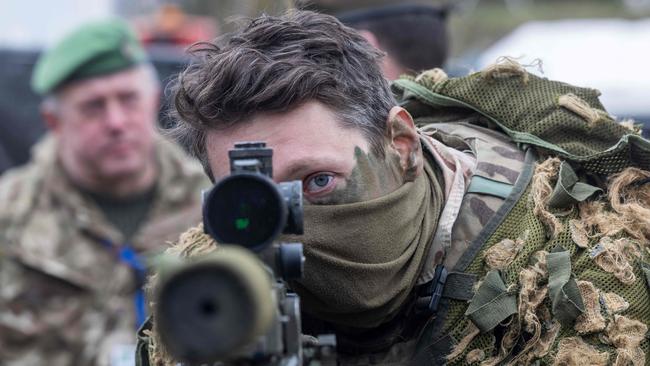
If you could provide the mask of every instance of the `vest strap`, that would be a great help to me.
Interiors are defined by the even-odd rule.
[[[437,265],[433,279],[427,283],[423,285],[418,293],[418,298],[416,302],[416,308],[427,311],[436,315],[441,298],[447,298],[456,300],[467,301],[471,300],[474,295],[474,287],[477,282],[478,277],[476,275],[459,272],[448,272],[443,265]]]
[[[547,255],[547,265],[549,276],[548,284],[550,299],[551,297],[553,315],[558,319],[563,326],[572,326],[576,318],[585,311],[583,300],[575,279],[571,272],[571,260],[569,251],[557,245],[552,252]]]
[[[474,295],[474,288],[478,280],[478,276],[473,274],[458,272],[450,272],[447,277],[447,281],[442,294],[442,297],[463,301],[470,301]]]
[[[483,333],[488,332],[510,316],[517,313],[517,300],[515,294],[508,290],[498,270],[492,270],[487,274],[470,303],[465,314],[480,330]]]
[[[470,184],[468,188],[467,193],[476,193],[494,196],[505,200],[508,196],[509,197],[513,189],[513,185],[506,183],[494,180],[478,175],[472,176]]]
[[[581,202],[585,200],[596,193],[602,193],[602,189],[593,186],[585,183],[579,182],[579,179],[569,163],[563,161],[560,166],[558,178],[555,188],[550,197],[548,205],[552,208],[564,208],[576,203]]]

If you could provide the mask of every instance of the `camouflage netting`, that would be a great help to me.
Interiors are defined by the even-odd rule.
[[[515,142],[535,146],[542,157],[555,156],[538,165],[530,186],[465,271],[484,279],[490,270],[498,270],[508,294],[517,298],[516,314],[506,319],[493,330],[481,333],[467,316],[468,302],[452,300],[441,334],[451,334],[456,345],[447,360],[452,365],[477,364],[485,365],[510,364],[609,365],[650,365],[650,345],[646,335],[650,320],[650,267],[646,264],[650,258],[650,184],[635,184],[650,177],[650,143],[627,126],[616,123],[598,100],[599,92],[537,77],[511,59],[503,59],[498,63],[468,77],[449,78],[440,71],[429,71],[415,78],[403,78],[392,85],[398,98],[419,123],[449,122],[459,118],[505,131]],[[586,173],[603,177],[608,184],[596,181],[608,193],[583,202],[550,208],[549,202],[557,181],[562,159],[568,161],[582,175]],[[568,257],[570,280],[582,301],[557,301],[566,293],[551,292],[547,260],[555,250]],[[571,305],[577,318],[560,317]]]
[[[203,227],[203,223],[189,229],[181,235],[178,241],[171,247],[165,251],[166,255],[183,258],[191,258],[215,252],[219,247],[215,240],[205,233]],[[155,322],[151,330],[144,330],[142,336],[146,339],[143,346],[147,347],[149,357],[148,362],[143,364],[154,366],[174,366],[179,364],[167,351],[162,343],[156,327]],[[156,305],[155,301],[158,284],[160,280],[160,274],[156,273],[148,278],[145,289],[147,293],[147,298],[150,299],[148,305],[150,309],[154,309]]]
[[[554,211],[545,207],[561,224],[555,239],[550,237],[553,225],[545,223],[542,214],[534,212],[535,201],[533,197],[542,184],[533,183],[502,224],[491,237],[466,271],[483,277],[490,269],[498,268],[509,291],[517,296],[518,314],[497,327],[497,331],[479,334],[465,315],[468,303],[460,301],[452,301],[443,333],[451,333],[457,344],[449,359],[451,365],[469,364],[469,360],[481,365],[512,364],[530,364],[539,359],[542,364],[562,364],[566,365],[591,364],[641,365],[650,363],[645,356],[650,350],[650,346],[646,334],[650,320],[650,294],[644,265],[650,258],[650,215],[639,213],[650,208],[650,184],[636,186],[633,182],[650,177],[650,172],[631,168],[611,178],[608,191],[620,193],[607,200],[591,201]],[[558,246],[570,252],[571,271],[574,275],[584,303],[584,312],[570,325],[560,325],[552,311],[546,257]],[[550,159],[536,167],[539,172],[558,165],[556,159]],[[501,253],[500,258],[507,258],[507,263],[495,262],[495,253]],[[557,173],[549,177],[552,185],[557,177]],[[619,218],[616,223],[606,219],[615,216]],[[475,357],[477,353],[485,354],[481,359]]]
[[[501,63],[465,77],[455,78],[446,78],[439,72],[428,71],[415,79],[406,77],[396,81],[393,85],[394,92],[416,119],[432,112],[422,106],[434,107],[437,114],[442,109],[468,109],[480,113],[510,136],[515,142],[528,144],[538,147],[541,151],[560,156],[570,161],[578,163],[587,170],[596,173],[606,175],[618,172],[630,166],[646,169],[650,166],[650,143],[624,125],[616,123],[598,100],[599,92],[593,89],[581,88],[529,74],[524,67],[509,59],[504,59]]]

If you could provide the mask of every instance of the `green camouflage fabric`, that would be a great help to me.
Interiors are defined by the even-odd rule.
[[[485,178],[512,187],[516,182],[525,165],[525,153],[521,150],[504,135],[492,130],[479,126],[475,126],[463,121],[452,123],[427,124],[421,127],[422,132],[441,139],[449,144],[453,144],[453,139],[459,139],[468,145],[477,162],[472,179],[479,177]],[[483,192],[465,192],[457,219],[453,223],[451,248],[445,252],[443,265],[448,268],[453,268],[473,240],[502,205],[504,198]],[[442,255],[440,248],[434,243],[432,250],[434,254],[431,258]]]
[[[608,198],[604,196],[618,173],[650,177],[650,142],[614,122],[597,99],[597,92],[529,75],[522,67],[513,63],[461,78],[449,79],[438,69],[394,84],[398,100],[413,116],[422,132],[452,148],[474,155],[477,160],[476,169],[452,227],[452,246],[440,256],[440,246],[434,246],[428,258],[432,269],[441,261],[451,272],[476,278],[470,289],[471,296],[464,299],[443,296],[437,313],[423,321],[414,337],[402,338],[394,333],[382,335],[400,340],[387,350],[361,354],[339,354],[340,365],[499,365],[503,364],[520,365],[649,365],[650,359],[646,355],[650,350],[647,333],[650,322],[650,284],[649,215],[631,215],[615,208],[620,197]],[[646,210],[650,210],[650,185],[636,186],[633,181],[623,188],[638,195]],[[486,189],[473,189],[473,182],[490,182]],[[448,281],[445,291],[458,290]],[[605,231],[609,223],[622,225]],[[145,343],[141,350],[150,349]]]
[[[443,299],[443,308],[421,337],[416,365],[446,364],[451,365],[479,364],[484,365],[532,365],[647,365],[649,344],[646,334],[650,323],[650,296],[647,273],[648,251],[643,249],[646,241],[633,238],[623,230],[608,235],[583,229],[593,216],[583,213],[584,203],[562,206],[551,212],[560,220],[562,229],[556,236],[534,211],[532,203],[535,189],[527,182],[524,192],[507,214],[494,216],[473,242],[467,252],[456,265],[455,270],[475,274],[480,281],[472,301]]]
[[[116,251],[123,243],[122,234],[111,225],[96,206],[71,186],[55,159],[55,139],[49,135],[35,147],[32,161],[25,166],[6,172],[0,180],[0,364],[7,365],[115,365],[133,360],[136,327],[134,297],[137,285],[133,271],[119,260]],[[209,185],[199,164],[193,161],[178,147],[160,138],[155,144],[160,173],[153,202],[147,218],[129,244],[140,254],[155,253],[165,250],[167,241],[175,240],[182,231],[200,221],[200,191]],[[115,247],[112,251],[105,243],[112,243]]]
[[[478,176],[490,179],[510,186],[514,185],[527,164],[524,152],[506,136],[490,129],[473,125],[466,120],[459,120],[452,123],[422,124],[417,121],[421,134],[425,136],[425,147],[427,146],[426,139],[436,139],[451,149],[462,151],[474,157],[477,161],[473,171],[472,180]],[[423,283],[432,279],[424,275],[434,269],[438,262],[450,269],[454,267],[468,248],[473,239],[477,237],[482,230],[503,204],[504,198],[483,192],[466,192],[457,208],[458,214],[452,217],[451,246],[448,250],[444,250],[440,242],[434,241],[427,258],[419,283]],[[389,349],[378,352],[360,355],[349,355],[341,354],[338,361],[342,365],[407,365],[413,359],[418,343],[417,337],[394,344]],[[445,226],[444,218],[440,217],[439,228]]]
[[[516,143],[534,146],[538,151],[560,157],[577,164],[591,172],[604,175],[614,174],[628,167],[647,169],[650,164],[650,142],[639,135],[635,130],[618,123],[605,110],[598,98],[600,92],[594,89],[578,87],[558,81],[554,81],[531,74],[521,65],[509,58],[503,58],[500,62],[481,71],[462,77],[450,78],[440,69],[427,70],[415,78],[405,77],[394,82],[392,88],[400,103],[417,119],[444,122],[445,118],[467,115],[506,134]]]
[[[403,104],[422,123],[453,121],[461,116],[474,124],[503,132],[528,151],[525,161],[536,160],[534,172],[525,166],[508,198],[473,239],[451,270],[475,276],[478,280],[471,300],[442,299],[440,310],[425,328],[416,347],[415,365],[530,365],[650,365],[647,331],[650,320],[649,233],[650,185],[636,185],[650,176],[650,143],[613,120],[597,100],[598,92],[529,75],[521,66],[509,61],[463,78],[448,78],[439,70],[432,70],[417,78],[395,83]]]

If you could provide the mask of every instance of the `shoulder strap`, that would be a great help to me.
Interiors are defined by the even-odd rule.
[[[505,200],[511,193],[514,185],[490,179],[479,175],[473,176],[467,191],[467,193],[478,193],[482,194],[489,195],[501,198]]]

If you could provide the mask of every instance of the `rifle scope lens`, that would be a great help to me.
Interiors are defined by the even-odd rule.
[[[206,232],[223,244],[238,244],[254,251],[261,250],[269,244],[282,232],[287,220],[287,209],[281,194],[270,179],[258,174],[239,174],[229,176],[218,182],[208,195],[204,203],[203,214],[203,219]]]

